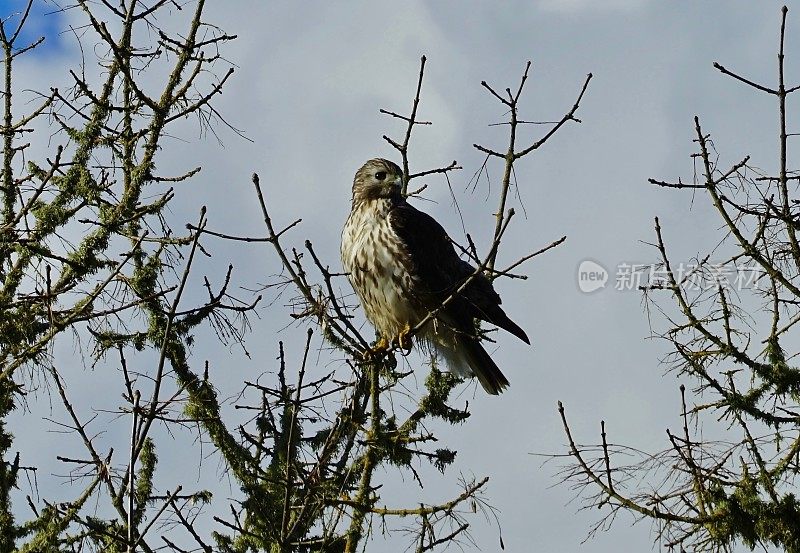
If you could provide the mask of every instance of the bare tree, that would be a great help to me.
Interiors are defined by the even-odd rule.
[[[666,188],[705,194],[721,218],[723,234],[717,247],[686,268],[670,258],[660,223],[655,219],[656,278],[643,288],[649,310],[658,313],[667,328],[655,332],[671,346],[666,363],[689,388],[680,385],[682,426],[667,432],[668,447],[652,456],[631,447],[612,444],[601,421],[601,442],[596,445],[580,445],[573,436],[562,404],[558,404],[569,445],[562,477],[579,491],[589,507],[601,509],[604,515],[591,532],[606,528],[624,510],[654,521],[658,539],[671,550],[728,551],[737,543],[753,548],[770,544],[787,551],[800,551],[800,522],[796,478],[798,472],[800,372],[792,363],[798,350],[795,332],[800,313],[797,171],[790,168],[789,145],[794,133],[787,130],[789,96],[800,89],[784,82],[787,8],[783,6],[780,26],[776,85],[762,85],[715,62],[714,67],[737,82],[775,99],[777,111],[777,169],[763,172],[746,156],[726,166],[698,116],[694,120],[694,177],[690,180],[664,181],[651,178],[650,183]],[[722,261],[713,261],[710,256],[724,256]]]
[[[239,407],[255,411],[251,425],[241,429],[248,455],[247,469],[238,476],[243,488],[264,490],[250,495],[232,521],[222,522],[238,532],[240,538],[223,541],[231,551],[246,551],[245,541],[265,550],[277,543],[284,550],[357,551],[378,524],[382,532],[400,531],[411,535],[414,551],[423,552],[453,543],[469,542],[467,515],[479,509],[495,516],[482,494],[489,478],[461,480],[461,494],[442,503],[413,506],[383,505],[378,467],[395,467],[423,485],[418,468],[422,462],[431,463],[443,473],[457,453],[440,445],[440,439],[425,427],[433,418],[460,425],[471,415],[466,404],[462,409],[448,404],[451,393],[462,381],[438,369],[436,358],[397,357],[397,348],[379,356],[372,355],[370,330],[355,323],[352,295],[342,273],[330,270],[331,263],[306,240],[302,251],[286,245],[285,234],[299,222],[273,222],[258,175],[252,176],[264,220],[267,241],[282,263],[282,277],[268,286],[280,288],[293,307],[293,317],[309,326],[306,347],[293,384],[289,384],[282,348],[277,385],[248,384],[244,397],[255,397]],[[509,207],[509,192],[515,185],[514,167],[518,160],[536,150],[566,123],[573,120],[591,76],[587,77],[572,108],[539,139],[522,148],[518,147],[519,103],[531,67],[528,62],[516,91],[500,93],[483,81],[482,85],[502,103],[509,116],[509,143],[504,153],[475,144],[487,157],[473,178],[479,180],[492,158],[502,159],[504,170],[498,197],[496,228],[483,258],[468,234],[464,245],[455,245],[489,277],[527,278],[511,272],[524,262],[564,242],[565,236],[501,269],[495,268],[499,247],[515,211]],[[432,123],[417,120],[426,61],[423,56],[410,113],[406,116],[383,108],[381,112],[406,123],[402,141],[383,136],[400,154],[406,194],[418,195],[427,185],[409,192],[409,184],[428,175],[445,175],[460,168],[456,161],[438,168],[412,171],[408,151],[415,128]],[[306,379],[306,365],[314,327],[320,330],[327,346],[348,368],[309,383]],[[431,367],[421,398],[408,395],[414,387],[412,373],[426,365]],[[218,237],[231,240],[246,239],[215,232]],[[414,335],[426,321],[411,330]]]
[[[190,308],[181,305],[201,233],[174,234],[164,214],[177,195],[172,186],[194,176],[199,167],[176,176],[158,174],[157,167],[170,128],[192,116],[205,128],[220,121],[212,103],[233,72],[219,52],[231,38],[202,20],[204,1],[199,0],[178,34],[161,31],[158,18],[173,8],[172,2],[96,4],[80,1],[72,8],[81,12],[86,25],[73,30],[85,54],[93,55],[68,73],[73,83],[68,90],[51,89],[32,104],[13,82],[15,62],[44,42],[20,43],[34,3],[28,1],[23,12],[0,22],[3,68],[2,242],[0,246],[0,341],[0,393],[2,408],[0,451],[0,551],[153,551],[157,527],[166,517],[192,534],[192,520],[210,495],[204,490],[183,491],[179,485],[159,495],[153,488],[158,446],[152,432],[157,425],[184,425],[193,420],[181,413],[199,402],[212,410],[210,384],[190,368],[187,352],[193,329],[210,320],[237,333],[236,321],[254,306],[240,303],[228,295],[229,278],[215,289],[208,282],[208,302]],[[7,425],[10,410],[25,405],[27,392],[43,379],[62,404],[68,420],[56,422],[83,445],[84,455],[56,457],[68,468],[74,496],[66,500],[28,497],[29,519],[18,523],[23,511],[16,491],[21,472],[37,470],[36,461],[23,452],[12,455],[13,435]],[[87,410],[69,398],[78,384],[66,369],[76,361],[55,356],[55,345],[62,335],[77,341],[81,357],[91,363],[117,363],[123,402],[118,412],[129,419],[130,437],[125,449],[100,449],[102,430]],[[28,140],[56,144],[44,160],[25,159]],[[209,418],[202,422],[208,433],[220,432],[221,421]],[[145,29],[154,41],[142,44],[134,40]],[[198,227],[205,227],[205,212],[198,207]]]
[[[408,532],[413,549],[420,552],[469,541],[469,517],[477,511],[496,516],[482,495],[489,479],[461,478],[451,498],[433,504],[393,505],[391,497],[381,498],[383,480],[402,473],[422,483],[422,466],[429,463],[443,474],[456,455],[427,427],[434,418],[461,425],[469,416],[468,404],[454,407],[449,398],[460,381],[422,356],[370,355],[369,327],[362,327],[336,259],[305,241],[301,247],[290,245],[300,221],[274,219],[257,175],[253,176],[254,193],[263,213],[264,235],[242,236],[207,227],[205,207],[197,206],[197,219],[178,232],[170,225],[169,205],[192,201],[174,184],[198,177],[199,165],[179,175],[160,175],[157,164],[169,147],[169,133],[192,119],[204,133],[226,124],[214,102],[234,71],[222,52],[233,38],[204,19],[204,2],[76,2],[84,24],[72,30],[86,58],[69,72],[71,87],[21,95],[13,80],[15,63],[44,41],[20,43],[34,0],[22,12],[0,22],[4,74],[3,87],[0,260],[0,551],[357,551],[381,531]],[[509,142],[504,151],[476,145],[487,157],[473,178],[476,183],[493,161],[502,164],[495,229],[482,257],[469,234],[460,250],[490,277],[526,278],[514,272],[522,263],[562,243],[564,237],[500,269],[500,243],[512,218],[516,163],[540,147],[574,117],[592,75],[588,76],[572,107],[541,138],[521,146],[520,101],[530,68],[528,63],[515,93],[482,84],[508,114]],[[196,335],[211,331],[225,344],[244,344],[249,315],[257,311],[285,317],[305,338],[302,352],[285,351],[283,342],[276,342],[277,361],[255,380],[246,382],[231,406],[220,400],[206,361],[190,354]],[[11,410],[51,398],[37,391],[38,382],[60,403],[66,418],[51,421],[80,447],[81,455],[54,454],[67,471],[69,498],[51,497],[23,493],[19,482],[25,473],[35,479],[42,460],[13,450]],[[204,241],[242,241],[269,248],[282,273],[247,300],[233,296],[235,272],[230,266],[219,284],[197,274],[197,256],[209,256]],[[186,489],[178,482],[157,485],[159,454],[169,453],[172,435],[192,435],[200,445],[210,443],[237,493],[233,499],[214,497],[209,489]],[[77,404],[73,392],[83,384],[69,367],[81,361],[120,374],[116,390],[103,390],[103,397],[122,397],[112,419],[126,430],[113,434],[96,420],[95,406]],[[401,155],[406,187],[424,177],[448,175],[459,168],[456,162],[440,168],[412,171],[408,148],[418,121],[425,64],[423,57],[410,114],[382,111],[407,125],[401,141],[385,137]],[[26,159],[30,143],[54,146],[43,159]],[[421,394],[414,394],[412,372],[424,369],[431,366]],[[57,342],[71,339],[80,361],[58,354]],[[260,306],[261,294],[273,294],[289,303]],[[250,416],[242,425],[229,414],[235,409]],[[207,299],[192,305],[193,290],[203,291]]]

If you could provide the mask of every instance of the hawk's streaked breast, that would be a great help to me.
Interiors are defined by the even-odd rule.
[[[367,317],[384,337],[397,336],[405,326],[414,326],[423,316],[414,308],[413,289],[413,278],[407,270],[404,260],[408,253],[389,223],[390,201],[385,198],[356,202],[342,232],[341,255],[344,268],[363,305]]]

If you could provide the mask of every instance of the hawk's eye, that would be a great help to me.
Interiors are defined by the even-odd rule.
[[[387,172],[385,171],[380,171],[375,174],[375,178],[380,181],[381,181],[385,180],[387,176]]]

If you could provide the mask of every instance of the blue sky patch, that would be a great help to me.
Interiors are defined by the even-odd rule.
[[[65,20],[60,6],[51,0],[34,0],[30,12],[23,28],[15,43],[15,48],[25,48],[40,38],[45,37],[44,42],[37,47],[31,55],[43,56],[52,54],[62,50],[66,47]],[[4,21],[5,31],[8,36],[12,35],[16,30],[28,4],[28,0],[0,0],[0,18]]]

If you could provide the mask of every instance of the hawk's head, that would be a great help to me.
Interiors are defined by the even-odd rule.
[[[402,171],[398,165],[385,159],[377,158],[367,161],[356,173],[353,185],[353,200],[366,200],[384,198],[399,197],[402,183]]]

